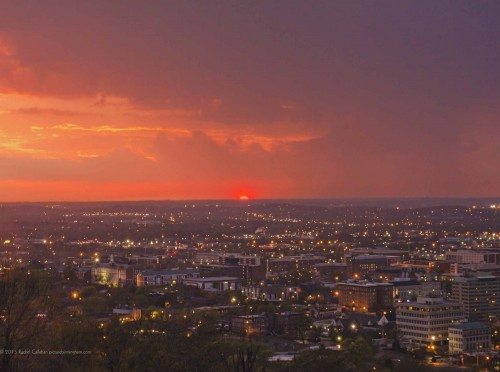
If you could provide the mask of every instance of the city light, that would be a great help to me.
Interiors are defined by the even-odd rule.
[[[500,371],[500,1],[385,1],[298,1],[210,1],[1,1],[0,9],[0,278],[0,370],[178,371],[424,371]]]

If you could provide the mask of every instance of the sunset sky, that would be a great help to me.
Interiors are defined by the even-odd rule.
[[[85,1],[0,1],[0,201],[181,199],[258,198],[374,197],[405,196],[500,196],[500,1],[170,1]]]

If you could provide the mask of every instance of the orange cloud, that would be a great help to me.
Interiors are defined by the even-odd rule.
[[[500,38],[496,5],[487,5],[484,11],[465,11],[460,7],[443,6],[443,12],[431,12],[419,2],[384,12],[375,6],[360,7],[353,2],[325,2],[313,8],[304,2],[282,8],[270,2],[233,7],[221,2],[204,6],[162,1],[145,7],[137,1],[118,5],[113,2],[1,2],[0,7],[0,199],[102,199],[232,197],[244,191],[256,197],[426,196],[498,194],[500,182],[498,120],[500,93],[498,86],[499,49],[490,44]]]

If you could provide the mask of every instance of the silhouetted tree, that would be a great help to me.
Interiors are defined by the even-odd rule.
[[[50,279],[46,273],[35,271],[27,272],[19,270],[15,270],[7,273],[0,281],[0,312],[1,316],[0,327],[0,341],[3,352],[1,359],[1,370],[6,371],[11,369],[13,360],[19,356],[8,352],[11,350],[26,349],[31,347],[34,343],[36,338],[46,329],[50,313],[52,301],[50,294]]]

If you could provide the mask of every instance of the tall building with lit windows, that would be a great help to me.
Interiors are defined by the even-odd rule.
[[[465,315],[469,321],[482,320],[486,321],[496,317],[500,317],[500,304],[499,300],[500,290],[500,278],[487,273],[477,273],[473,274],[467,273],[460,276],[453,276],[451,279],[452,290],[451,295],[451,299],[461,304]]]
[[[462,309],[459,303],[455,302],[447,301],[442,298],[418,297],[416,301],[399,303],[396,310],[396,323],[400,339],[404,344],[423,345],[440,345],[447,340],[449,327],[464,320]]]

